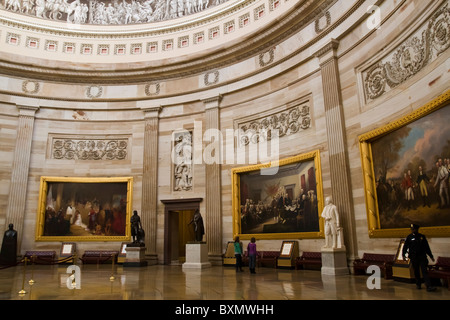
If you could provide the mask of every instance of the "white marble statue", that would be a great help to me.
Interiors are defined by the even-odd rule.
[[[333,204],[331,196],[325,198],[325,206],[323,210],[321,215],[325,222],[325,243],[324,248],[330,248],[334,249],[343,248],[343,245],[341,229],[339,222],[339,215],[336,206]]]

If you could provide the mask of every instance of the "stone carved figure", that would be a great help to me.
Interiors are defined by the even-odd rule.
[[[325,222],[325,244],[324,248],[330,248],[334,249],[343,248],[343,243],[341,237],[342,233],[340,232],[342,231],[339,224],[339,215],[336,206],[333,204],[331,195],[325,199],[325,206],[323,210],[321,215]]]
[[[192,136],[190,132],[186,132],[178,136],[175,140],[173,160],[174,164],[174,174],[175,182],[174,191],[187,191],[192,189]]]
[[[136,210],[134,210],[133,214],[130,220],[131,226],[131,233],[133,240],[132,244],[128,246],[145,246],[144,240],[145,236],[145,233],[142,227],[141,221]]]
[[[109,1],[89,0],[76,0],[69,2],[67,0],[5,0],[4,3],[5,10],[32,15],[40,18],[56,20],[65,20],[70,23],[76,23],[80,24],[84,23],[105,25],[110,24],[129,24],[155,22],[172,19],[202,11],[220,4],[229,0],[218,0],[214,1],[206,0],[136,0]]]
[[[18,232],[13,229],[13,224],[9,224],[9,228],[5,231],[2,244],[0,256],[0,264],[6,264],[11,265],[16,263],[17,257],[17,233]]]
[[[201,242],[203,238],[204,233],[204,226],[202,217],[199,210],[197,209],[194,214],[194,216],[190,223],[188,225],[194,224],[195,240],[197,242]]]

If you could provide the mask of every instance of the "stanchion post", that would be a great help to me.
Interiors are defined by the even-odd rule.
[[[32,255],[31,260],[31,279],[27,282],[31,285],[33,285],[35,282],[33,278],[34,278],[34,264],[36,260],[36,255]]]
[[[112,270],[110,278],[110,281],[114,281],[115,280],[114,273],[115,256],[115,255],[113,252],[112,257]]]
[[[28,259],[26,256],[24,259],[23,277],[22,285],[22,289],[18,292],[18,294],[23,295],[27,293],[24,289],[26,273],[26,268]]]

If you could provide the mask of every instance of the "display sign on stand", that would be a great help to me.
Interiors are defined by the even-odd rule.
[[[283,241],[280,251],[280,254],[277,261],[277,267],[287,267],[291,268],[295,266],[295,264],[296,260],[299,255],[299,249],[298,242],[296,241]]]

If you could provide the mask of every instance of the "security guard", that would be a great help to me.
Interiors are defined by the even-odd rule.
[[[413,267],[416,280],[416,285],[418,289],[421,289],[421,273],[422,271],[423,278],[428,291],[434,291],[437,289],[431,286],[431,282],[429,277],[427,268],[428,264],[427,254],[434,263],[434,258],[428,243],[426,237],[418,232],[420,227],[415,224],[411,224],[411,229],[412,233],[406,238],[403,248],[402,254],[405,261],[406,259],[406,253],[408,253],[408,257],[411,261]]]

